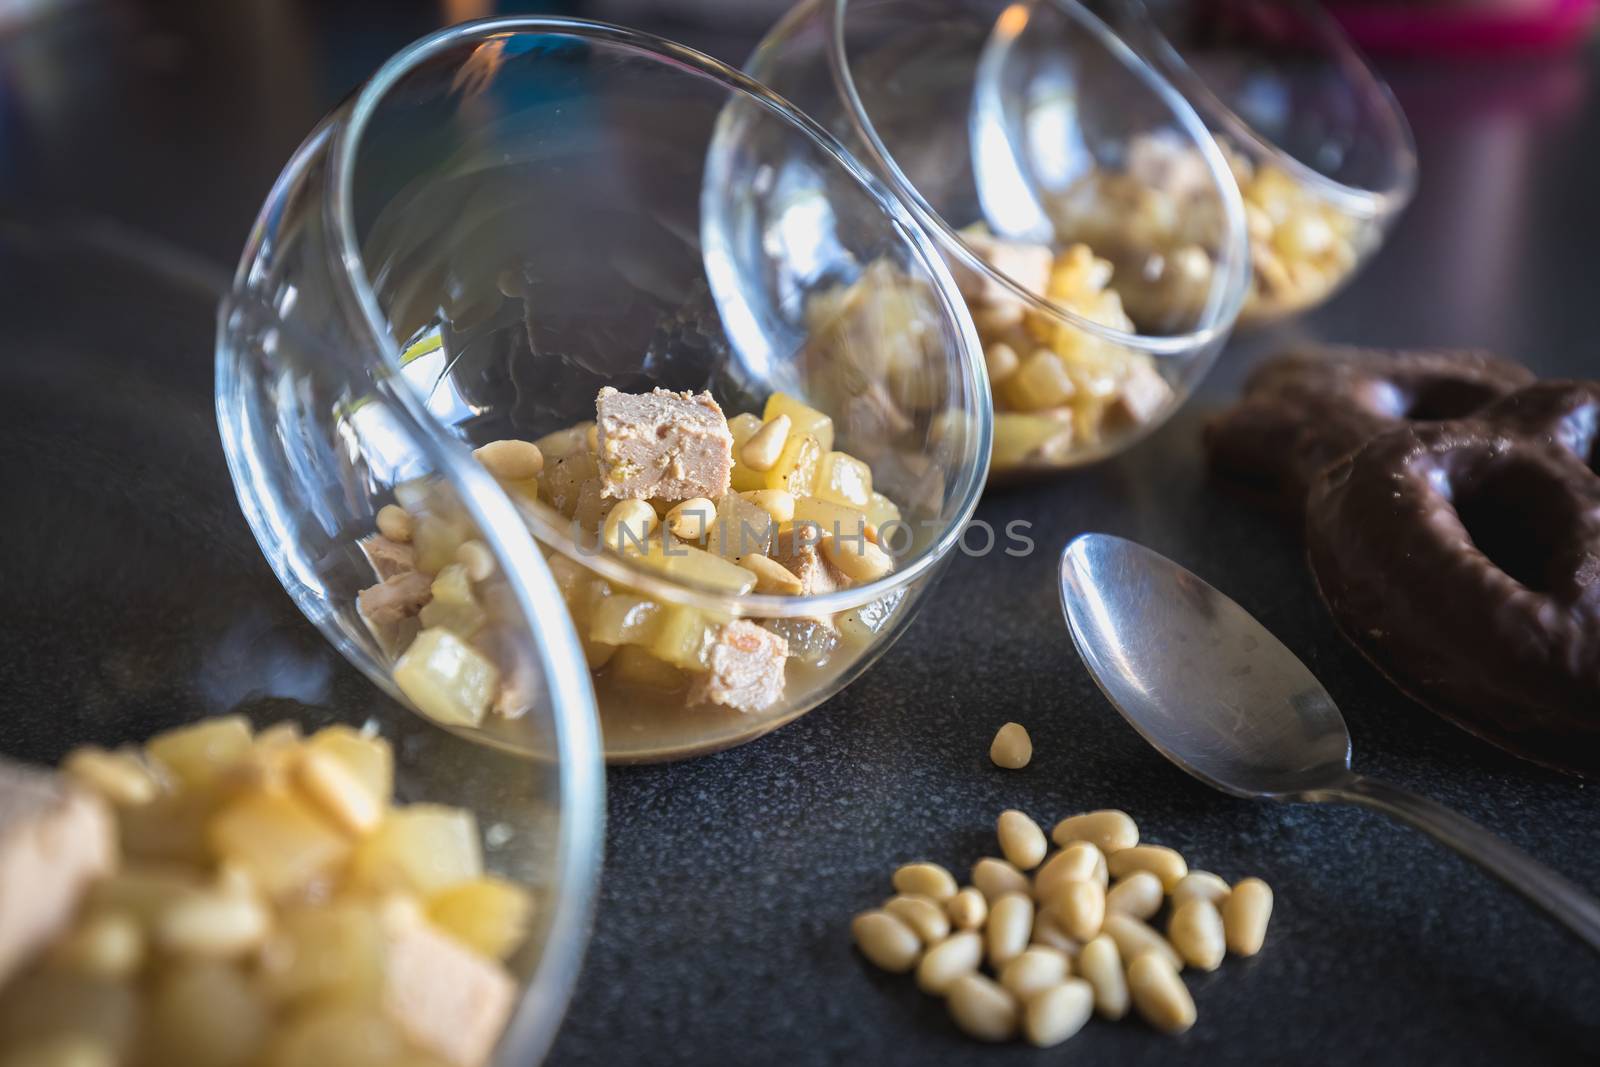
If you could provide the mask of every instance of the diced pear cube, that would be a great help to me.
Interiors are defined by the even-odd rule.
[[[707,549],[717,556],[730,560],[750,554],[765,554],[769,551],[775,525],[771,515],[756,503],[737,493],[728,493],[718,503],[716,516],[710,528],[706,542]]]
[[[154,991],[149,1008],[149,1043],[155,1051],[152,1062],[199,1067],[240,1067],[253,1061],[265,1045],[272,1026],[269,1008],[257,987],[234,965],[212,961],[186,961],[163,973]]]
[[[1078,388],[1059,356],[1052,351],[1041,349],[1025,359],[1018,370],[1003,383],[1001,388],[1007,401],[1017,410],[1026,412],[1062,406],[1077,393]]]
[[[666,662],[685,669],[698,670],[704,667],[704,652],[708,627],[704,615],[696,609],[681,605],[668,605],[662,610],[656,634],[649,646],[653,653]]]
[[[147,804],[116,810],[122,852],[128,858],[141,861],[194,865],[207,863],[206,827],[217,803],[217,793],[186,792],[161,796]]]
[[[810,524],[822,535],[848,537],[857,536],[864,531],[867,520],[866,513],[859,508],[818,497],[804,497],[796,500],[793,525]]]
[[[820,462],[814,492],[815,496],[851,507],[865,510],[869,504],[873,493],[871,469],[867,464],[844,452],[827,452]]]
[[[764,484],[750,488],[783,489],[797,497],[814,494],[817,481],[817,474],[824,452],[817,438],[810,434],[802,434],[791,431],[789,438],[776,463],[763,477]]]
[[[381,996],[384,977],[384,933],[376,912],[353,902],[290,910],[284,914],[261,954],[261,975],[265,990],[273,999],[283,1001],[377,1004]]]
[[[435,925],[480,954],[493,959],[506,959],[517,949],[527,935],[534,908],[532,895],[522,887],[498,878],[486,876],[447,889],[430,900],[427,907],[428,916]]]
[[[441,628],[431,628],[422,631],[396,663],[393,674],[396,684],[421,712],[443,723],[478,727],[498,692],[500,679],[495,665],[451,631]]]
[[[744,465],[740,457],[744,445],[763,424],[763,419],[751,413],[742,413],[729,420],[728,424],[733,440],[732,451],[735,461],[730,478],[730,491],[734,493],[765,488],[766,472],[757,471]]]
[[[201,887],[200,877],[195,870],[180,867],[147,865],[143,866],[129,866],[96,882],[88,894],[89,910],[101,913],[128,914],[148,929],[153,925],[175,898],[191,893]]]
[[[599,602],[592,613],[588,633],[590,641],[616,646],[625,644],[648,645],[654,640],[660,626],[662,609],[658,603],[633,594],[616,593]]]
[[[460,883],[482,876],[481,845],[476,818],[470,811],[433,804],[415,804],[393,810],[380,828],[360,844],[351,860],[348,877],[353,886],[375,892],[401,889],[426,897]]]
[[[475,527],[468,517],[457,512],[452,505],[448,512],[435,512],[422,515],[415,522],[412,541],[418,570],[427,574],[436,574],[455,561],[457,550],[462,543],[476,537]]]
[[[551,432],[537,439],[534,443],[539,449],[546,465],[574,453],[587,450],[588,446],[588,433],[594,426],[593,421],[585,421],[563,429]]]
[[[668,536],[664,538],[652,538],[645,552],[633,557],[635,561],[685,584],[700,586],[714,591],[738,594],[748,593],[755,583],[755,575],[731,561]]]
[[[388,740],[378,734],[369,734],[344,725],[334,725],[320,730],[305,742],[308,749],[324,752],[343,763],[361,782],[372,795],[386,802],[393,796],[394,764],[392,748]]]
[[[405,1041],[398,1027],[376,1008],[334,1003],[293,1017],[275,1037],[264,1063],[268,1067],[391,1067],[408,1054]]]
[[[869,522],[881,529],[889,524],[901,521],[901,513],[897,505],[886,496],[875,491],[870,494],[869,500],[865,506],[866,516]]]
[[[444,628],[465,639],[469,639],[480,630],[487,620],[486,614],[475,595],[465,567],[458,563],[451,563],[438,572],[431,585],[432,598],[419,612],[419,621],[424,628]]]
[[[1032,414],[997,412],[994,419],[992,463],[997,470],[1015,466],[1037,456],[1046,459],[1057,450],[1063,450],[1071,442],[1073,432],[1070,408],[1065,413],[1067,418],[1061,418],[1052,413]]]
[[[842,641],[860,647],[866,646],[890,623],[903,596],[903,591],[880,598],[852,611],[840,614],[834,619]]]
[[[636,646],[624,646],[619,648],[607,666],[607,675],[618,682],[646,689],[665,692],[673,692],[685,687],[688,682],[688,675],[677,667],[662,660],[646,649]]]
[[[209,789],[242,763],[252,750],[252,730],[243,716],[226,716],[197,723],[158,734],[147,743],[147,752],[172,774],[185,788],[197,790]]]
[[[228,804],[212,818],[207,835],[217,859],[240,866],[268,896],[278,897],[300,895],[315,890],[331,876],[350,853],[350,845],[345,837],[307,803],[292,794],[261,793],[245,796]]]
[[[791,420],[792,433],[809,434],[817,438],[821,449],[825,452],[832,450],[834,434],[833,420],[827,415],[782,392],[774,392],[767,399],[761,421],[769,421],[780,414],[788,415]]]

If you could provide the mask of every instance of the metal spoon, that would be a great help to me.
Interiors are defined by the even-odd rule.
[[[1349,803],[1376,809],[1424,831],[1504,881],[1600,952],[1600,901],[1512,845],[1437,803],[1351,771],[1351,738],[1337,705],[1301,661],[1243,608],[1174,562],[1133,542],[1107,535],[1086,533],[1069,543],[1061,557],[1060,580],[1063,608],[1075,646],[1106,697],[1148,742],[1191,775],[1233,796],[1291,801]]]

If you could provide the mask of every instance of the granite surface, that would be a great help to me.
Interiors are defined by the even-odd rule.
[[[842,696],[756,744],[684,764],[614,770],[609,776],[607,863],[584,976],[550,1062],[561,1064],[1104,1062],[1238,1064],[1594,1063],[1600,1060],[1600,961],[1495,882],[1419,835],[1365,811],[1252,804],[1213,793],[1163,762],[1105,705],[1075,657],[1060,619],[1052,576],[1057,550],[1074,533],[1097,528],[1133,537],[1177,558],[1239,600],[1309,663],[1347,713],[1359,767],[1459,809],[1586,886],[1600,889],[1600,807],[1593,786],[1530,767],[1481,744],[1398,696],[1341,640],[1314,597],[1293,533],[1206,483],[1196,442],[1201,422],[1229,399],[1256,354],[1283,340],[1283,331],[1236,342],[1192,405],[1151,440],[1117,460],[1036,489],[991,494],[979,517],[1033,522],[1039,552],[1026,558],[957,559],[902,641]],[[92,5],[0,51],[20,80],[0,166],[0,306],[5,328],[0,610],[0,751],[51,760],[75,740],[132,738],[176,709],[214,708],[268,693],[358,707],[376,698],[291,606],[261,559],[234,504],[212,424],[210,320],[205,300],[42,234],[41,220],[63,213],[152,231],[219,265],[229,264],[276,169],[318,113],[396,46],[428,26],[436,11],[392,4],[382,25],[293,5],[237,4],[137,14]],[[1045,1053],[972,1045],[909,980],[876,974],[849,946],[848,917],[885,897],[893,865],[920,856],[961,868],[993,850],[992,818],[1011,805],[1048,819],[1100,804],[1126,807],[1151,838],[1226,876],[1263,875],[1279,897],[1265,952],[1192,981],[1201,1023],[1175,1042],[1135,1024],[1094,1023],[1068,1047]],[[1290,332],[1369,344],[1489,345],[1552,375],[1600,374],[1593,330],[1600,223],[1600,70],[1591,55],[1555,62],[1391,67],[1422,144],[1423,187],[1385,252],[1346,294]],[[1027,724],[1037,751],[1027,770],[1002,772],[985,758],[992,732],[1007,719]],[[682,33],[736,59],[749,43],[692,30]],[[123,231],[92,229],[101,245]]]

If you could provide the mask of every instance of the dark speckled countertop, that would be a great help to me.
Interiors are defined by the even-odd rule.
[[[1315,598],[1293,535],[1206,483],[1197,444],[1200,424],[1230,399],[1253,358],[1284,335],[1238,341],[1190,408],[1127,456],[1032,491],[993,493],[979,516],[1032,521],[1041,551],[1027,558],[958,559],[903,640],[843,695],[765,740],[693,762],[610,772],[606,872],[585,974],[551,1060],[556,1064],[921,1063],[1467,1064],[1600,1062],[1600,961],[1479,871],[1416,834],[1363,811],[1249,804],[1211,792],[1161,761],[1101,700],[1069,646],[1052,582],[1056,551],[1074,533],[1095,528],[1133,537],[1175,557],[1241,601],[1314,668],[1348,715],[1360,767],[1463,811],[1586,886],[1600,889],[1600,800],[1591,786],[1506,758],[1399,697],[1339,638]],[[230,264],[275,170],[318,115],[395,47],[433,25],[434,6],[242,3],[162,9],[87,3],[34,33],[0,42],[8,90],[0,130],[0,301],[4,308],[0,628],[0,750],[50,760],[76,739],[138,737],[141,715],[175,702],[209,709],[262,693],[369,704],[373,694],[298,615],[259,557],[234,504],[211,421],[209,308],[126,270],[89,270],[68,243],[38,240],[38,221],[63,212],[155,233],[217,264]],[[1191,982],[1201,1022],[1175,1042],[1137,1025],[1095,1023],[1063,1050],[985,1049],[959,1037],[938,1003],[867,967],[848,943],[848,917],[885,897],[894,864],[923,856],[961,869],[993,849],[993,816],[1014,805],[1044,820],[1103,804],[1132,811],[1146,834],[1224,876],[1263,875],[1279,895],[1266,951]],[[1422,190],[1383,254],[1345,295],[1292,330],[1298,335],[1367,343],[1490,345],[1552,375],[1600,375],[1594,331],[1600,220],[1600,68],[1591,52],[1556,61],[1390,66],[1421,143]],[[1029,726],[1036,758],[1023,772],[999,771],[985,756],[995,728],[1011,718]],[[736,60],[752,39],[738,32],[666,29]]]

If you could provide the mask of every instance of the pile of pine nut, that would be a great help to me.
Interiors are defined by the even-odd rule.
[[[1183,1033],[1195,1023],[1197,1009],[1178,973],[1186,966],[1213,972],[1227,952],[1250,957],[1261,949],[1272,908],[1272,890],[1259,878],[1246,878],[1231,886],[1215,874],[1189,868],[1182,854],[1164,846],[1140,843],[1137,824],[1122,810],[1101,810],[1069,817],[1056,824],[1050,836],[1059,848],[1052,855],[1042,828],[1023,811],[1004,811],[996,828],[1002,858],[984,857],[975,864],[966,888],[940,865],[921,861],[899,867],[891,879],[896,896],[853,919],[851,932],[864,957],[892,974],[913,972],[922,991],[945,998],[957,1027],[978,1040],[1000,1042],[1021,1036],[1037,1047],[1054,1046],[1076,1034],[1094,1013],[1112,1021],[1123,1018],[1131,1006],[1151,1027],[1168,1034]],[[1165,937],[1151,924],[1166,907]]]

